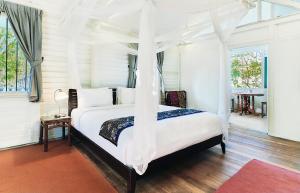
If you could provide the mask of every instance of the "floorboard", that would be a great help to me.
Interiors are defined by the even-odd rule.
[[[300,171],[300,142],[295,142],[278,138],[271,137],[264,133],[256,131],[237,128],[231,128],[229,132],[229,143],[227,144],[226,155],[222,155],[221,147],[217,146],[205,151],[197,153],[175,164],[169,165],[139,180],[137,184],[137,193],[150,193],[154,192],[167,193],[212,193],[222,184],[233,175],[244,165],[249,161],[253,159],[257,159],[269,162]],[[119,192],[125,192],[126,182],[106,164],[99,159],[82,144],[75,145],[91,159],[103,172],[106,177]]]

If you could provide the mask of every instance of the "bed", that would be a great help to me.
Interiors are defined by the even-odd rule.
[[[130,162],[129,158],[132,154],[132,151],[130,143],[132,143],[132,127],[127,128],[126,130],[122,131],[119,137],[118,144],[117,146],[99,135],[99,130],[105,121],[117,118],[134,115],[134,105],[116,105],[116,89],[113,89],[113,105],[101,107],[77,108],[77,91],[74,89],[69,89],[69,114],[72,118],[72,130],[71,135],[88,144],[91,149],[101,156],[101,158],[124,177],[127,181],[127,193],[134,193],[137,175]],[[157,136],[157,152],[155,157],[149,165],[158,165],[166,160],[193,149],[202,150],[220,144],[222,148],[223,153],[225,153],[225,145],[222,140],[221,120],[214,114],[206,112],[205,112],[158,121]],[[177,109],[176,107],[164,106],[159,106],[160,112]]]

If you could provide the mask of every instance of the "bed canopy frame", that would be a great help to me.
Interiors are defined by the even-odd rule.
[[[82,33],[87,26],[93,29],[92,35],[93,41],[97,44],[105,42],[114,42],[119,44],[125,46],[129,43],[139,43],[139,49],[135,50],[127,47],[128,53],[139,55],[137,74],[137,78],[135,112],[135,124],[133,128],[133,148],[135,153],[131,156],[132,158],[133,167],[138,174],[142,175],[155,155],[156,143],[155,128],[159,97],[159,77],[156,65],[157,63],[155,54],[176,45],[189,43],[199,41],[199,38],[205,36],[216,36],[220,43],[220,62],[219,93],[219,104],[218,113],[223,120],[223,131],[225,140],[227,141],[229,109],[229,86],[228,50],[226,42],[238,23],[253,5],[251,0],[164,0],[73,0],[61,21],[61,26],[68,35],[68,61],[70,70],[70,87],[76,89],[81,88],[79,77],[79,68],[76,57],[76,44],[82,40]]]

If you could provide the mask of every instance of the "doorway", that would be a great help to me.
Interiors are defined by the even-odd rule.
[[[236,48],[231,50],[231,85],[232,89],[231,98],[231,113],[230,122],[232,126],[242,128],[250,129],[255,130],[266,133],[268,132],[268,120],[267,109],[268,105],[267,101],[268,85],[268,47],[264,45],[247,47]]]

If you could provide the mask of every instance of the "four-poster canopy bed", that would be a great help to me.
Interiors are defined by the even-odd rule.
[[[100,136],[90,136],[74,123],[75,128],[73,134],[88,142],[98,153],[124,176],[128,182],[128,193],[134,192],[136,174],[143,175],[149,166],[166,159],[170,156],[176,156],[186,149],[205,149],[221,143],[223,152],[225,152],[225,143],[228,138],[229,97],[228,60],[228,50],[226,42],[240,20],[247,12],[251,6],[250,0],[188,0],[184,1],[176,0],[111,0],[105,3],[101,2],[100,9],[97,0],[83,0],[79,7],[86,10],[83,12],[72,7],[62,22],[63,26],[71,35],[69,39],[69,54],[68,58],[70,66],[70,88],[76,88],[69,91],[69,115],[75,116],[86,113],[91,116],[84,115],[87,123],[84,127],[92,127],[99,132],[99,125],[90,123],[95,121],[95,116],[110,119],[121,117],[125,114],[120,114],[118,108],[102,110],[81,111],[78,105],[77,89],[81,89],[78,63],[76,59],[76,42],[88,21],[98,16],[101,25],[99,34],[110,34],[97,39],[96,43],[104,42],[131,43],[138,43],[138,50],[128,49],[130,53],[138,55],[136,88],[134,106],[124,108],[126,116],[134,116],[134,125],[119,135],[121,143],[127,147],[122,136],[127,135],[131,137],[129,142],[130,150],[126,161],[116,158],[118,154],[112,151],[120,146],[115,147]],[[158,133],[164,131],[159,129],[164,121],[158,121],[161,110],[168,112],[169,108],[159,106],[159,75],[158,75],[156,54],[180,43],[191,43],[203,34],[203,31],[209,34],[213,34],[220,41],[220,65],[218,115],[220,122],[219,127],[214,134],[205,137],[205,132],[201,134],[203,127],[207,129],[211,122],[216,123],[217,118],[210,114],[208,119],[213,121],[203,121],[201,117],[209,114],[205,113],[170,119],[169,128],[177,128],[178,136],[181,136],[181,140],[191,140],[183,134],[191,132],[190,136],[197,138],[175,149],[162,151],[159,145],[162,139],[172,139],[160,137]],[[202,128],[192,125],[188,127],[189,131],[184,133],[178,126],[188,125],[188,118],[195,116]],[[114,27],[107,29],[102,26],[118,26],[129,27],[130,33],[115,35],[121,31]],[[169,130],[164,130],[172,134],[176,132]],[[106,145],[102,145],[98,140],[102,141]],[[176,146],[178,142],[174,142],[172,146]],[[126,22],[127,15],[130,20]],[[139,23],[135,19],[139,17]]]
[[[139,178],[135,170],[132,166],[124,164],[124,160],[118,155],[111,151],[111,147],[110,147],[102,141],[97,140],[92,136],[95,136],[95,133],[90,134],[89,130],[94,130],[92,126],[86,126],[90,128],[84,128],[75,123],[78,119],[83,119],[85,119],[81,117],[85,115],[80,115],[80,118],[71,112],[78,109],[78,98],[76,89],[70,89],[69,91],[68,114],[73,120],[71,132],[72,138],[76,138],[78,140],[83,143],[95,153],[112,168],[122,176],[127,182],[127,193],[134,193],[137,178]],[[225,154],[225,144],[223,141],[223,134],[218,132],[214,133],[209,131],[209,130],[201,134],[203,135],[212,136],[198,143],[192,144],[184,148],[179,149],[169,154],[163,155],[162,157],[158,157],[150,162],[148,167],[147,172],[151,172],[151,169],[160,167],[172,161],[185,156],[192,152],[204,150],[212,147],[216,145],[221,145],[222,151]],[[113,91],[113,102],[114,106],[119,106],[115,103],[117,103],[117,93],[116,89],[112,89]],[[214,121],[218,121],[214,118],[210,118],[205,120]],[[84,121],[82,120],[81,122],[85,127]],[[95,123],[90,123],[87,125],[94,124]],[[106,109],[109,107],[105,107]],[[105,112],[106,114],[109,112]]]

